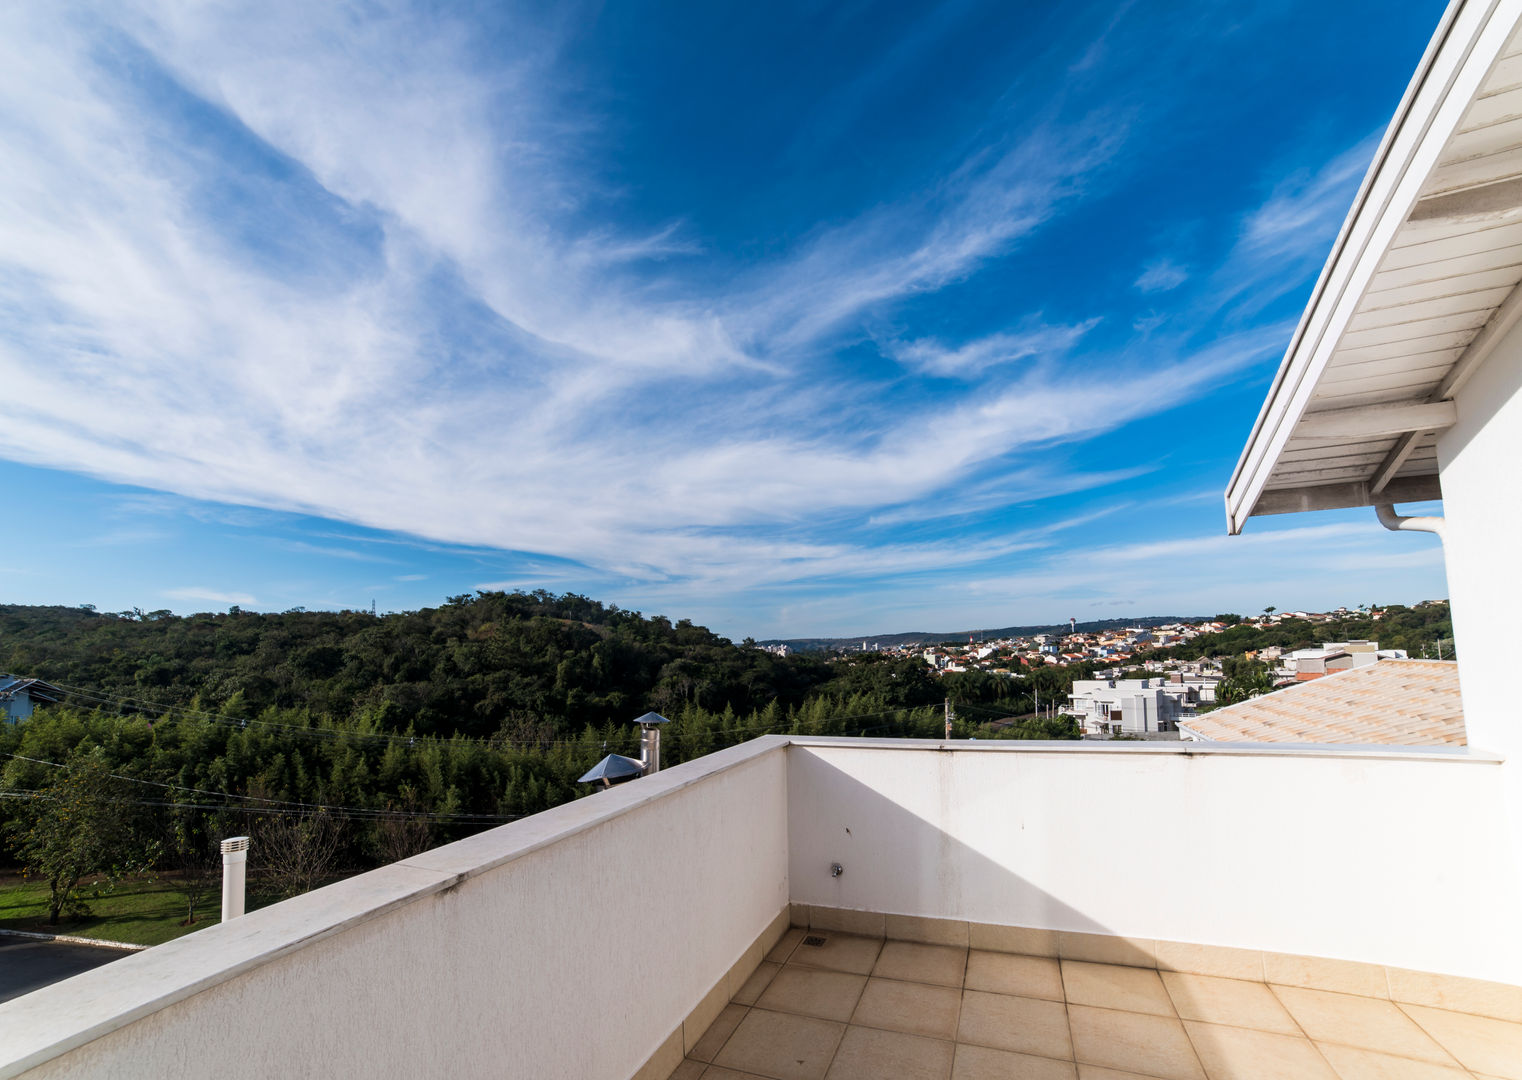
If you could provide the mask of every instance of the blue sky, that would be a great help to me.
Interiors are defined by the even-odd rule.
[[[970,628],[1067,619],[1403,601],[1447,594],[1435,540],[1383,532],[1369,510],[1255,520],[1244,537],[1225,537],[1221,493],[1293,327],[1374,148],[1441,13],[1441,3],[1125,4],[304,4],[12,5],[0,22],[0,384],[8,389],[0,472],[13,514],[0,549],[0,601],[194,610],[425,606],[472,588],[552,588],[704,622],[735,638]]]

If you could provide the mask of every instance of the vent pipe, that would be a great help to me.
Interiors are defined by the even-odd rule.
[[[651,775],[661,769],[660,752],[660,726],[669,722],[666,718],[655,712],[648,712],[636,720],[641,729],[641,743],[640,760],[644,767],[644,775]]]
[[[223,862],[223,881],[221,919],[224,923],[245,914],[245,890],[247,853],[250,840],[248,836],[240,836],[221,841],[221,850]]]

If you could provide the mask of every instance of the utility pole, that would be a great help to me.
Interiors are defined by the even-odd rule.
[[[945,715],[945,738],[949,741],[952,737],[952,723],[954,714],[950,700],[947,698],[944,703]]]

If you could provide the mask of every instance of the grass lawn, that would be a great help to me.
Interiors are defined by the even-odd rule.
[[[158,944],[220,922],[220,899],[216,896],[204,903],[193,926],[183,925],[187,909],[185,898],[173,891],[173,882],[162,876],[119,881],[115,886],[88,886],[82,891],[93,914],[83,918],[62,918],[56,926],[47,924],[47,884],[23,879],[17,874],[0,874],[0,928],[72,935],[143,945]]]

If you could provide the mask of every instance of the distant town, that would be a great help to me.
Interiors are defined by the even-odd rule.
[[[1225,703],[1388,659],[1410,659],[1407,648],[1382,648],[1376,639],[1354,638],[1298,648],[1269,645],[1240,651],[1225,649],[1192,657],[1177,656],[1180,646],[1236,628],[1270,632],[1286,624],[1336,625],[1353,620],[1381,622],[1388,611],[1372,605],[1318,612],[1270,608],[1255,616],[1222,615],[1165,622],[1150,618],[1132,624],[1080,630],[1075,618],[1067,627],[1032,633],[969,632],[966,640],[887,641],[868,638],[856,644],[837,644],[828,651],[843,655],[875,654],[893,659],[919,658],[939,675],[981,672],[994,677],[1013,677],[1051,666],[1075,672],[1067,699],[1037,703],[1039,714],[1072,717],[1087,737],[1189,738],[1186,721]],[[1245,664],[1251,690],[1222,697],[1222,683],[1245,670],[1232,662]],[[1438,637],[1425,650],[1424,658],[1440,659],[1451,644]],[[785,641],[760,646],[784,658],[796,648]],[[1444,599],[1415,604],[1417,609],[1448,606]]]

